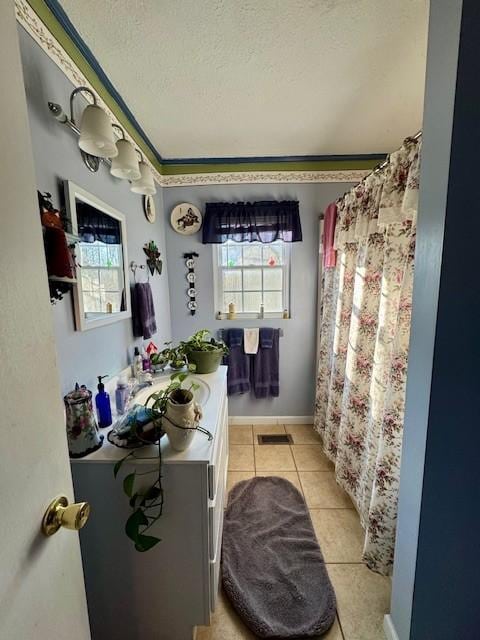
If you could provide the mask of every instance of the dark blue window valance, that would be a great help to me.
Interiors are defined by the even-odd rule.
[[[106,244],[121,244],[121,226],[119,221],[86,203],[76,200],[76,206],[78,230],[78,234],[83,242],[92,243],[96,241],[100,241]]]
[[[203,224],[203,244],[217,244],[232,240],[236,242],[257,242],[268,243],[278,240],[282,240],[286,242],[298,242],[302,240],[302,235],[299,211],[299,203],[295,201],[262,201],[251,203],[238,202],[234,203],[207,203]]]

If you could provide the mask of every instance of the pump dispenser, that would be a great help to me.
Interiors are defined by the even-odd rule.
[[[109,394],[105,390],[103,382],[102,384],[102,379],[108,376],[98,376],[98,384],[97,386],[98,392],[95,397],[99,427],[104,428],[110,426],[112,423],[112,418]]]
[[[134,351],[133,370],[133,374],[135,378],[138,378],[140,374],[143,370],[143,361],[138,347],[135,347]]]

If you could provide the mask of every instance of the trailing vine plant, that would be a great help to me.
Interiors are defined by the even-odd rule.
[[[151,460],[156,462],[155,468],[144,471],[135,470],[123,477],[123,490],[129,500],[132,511],[125,525],[125,534],[133,541],[136,551],[145,552],[154,547],[161,539],[147,533],[162,515],[164,502],[164,491],[162,485],[162,456],[161,451],[162,419],[166,412],[168,400],[174,391],[181,388],[188,376],[188,372],[177,372],[170,376],[170,383],[166,388],[151,394],[145,403],[151,414],[155,432],[154,439],[159,441],[155,444],[158,454],[151,456],[142,455],[142,450],[133,450],[115,464],[113,472],[116,479],[125,462],[137,460]],[[151,439],[145,439],[139,429],[134,425],[136,439],[148,445],[153,444]],[[190,396],[199,386],[193,382],[186,388],[182,389],[186,398]],[[145,483],[140,481],[142,476],[153,476],[153,481],[145,487]],[[212,435],[204,429],[198,426],[190,428],[196,429],[206,434],[212,440]]]

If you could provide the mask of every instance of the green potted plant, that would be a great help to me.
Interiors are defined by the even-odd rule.
[[[128,499],[132,511],[125,525],[125,533],[133,542],[137,551],[146,552],[160,542],[160,538],[150,534],[150,528],[161,518],[164,502],[164,492],[162,484],[162,458],[160,441],[165,428],[168,437],[176,440],[177,447],[181,449],[189,445],[196,430],[202,432],[211,440],[213,435],[199,425],[198,421],[201,416],[201,411],[194,401],[194,390],[199,386],[192,382],[186,387],[181,386],[188,377],[188,372],[176,372],[170,378],[170,383],[166,388],[151,394],[144,404],[152,419],[152,424],[147,437],[133,422],[131,428],[133,432],[132,436],[141,445],[151,445],[156,443],[156,452],[142,448],[132,450],[114,465],[114,476],[117,477],[124,464],[135,460],[152,461],[153,468],[148,465],[129,470],[123,479],[123,489]],[[179,413],[184,407],[184,413],[189,413],[188,419],[177,422]],[[178,430],[178,434],[170,435],[169,430]],[[181,442],[177,442],[180,437]]]
[[[208,330],[204,329],[197,332],[186,341],[180,343],[181,352],[186,355],[190,368],[192,364],[196,373],[201,374],[213,372],[217,370],[221,362],[223,356],[228,353],[228,349],[224,342],[213,338]]]
[[[150,356],[150,361],[152,370],[156,373],[162,372],[168,364],[168,359],[163,352],[161,353],[152,353]]]
[[[171,346],[173,342],[165,342],[166,348],[162,350],[161,355],[170,365],[171,369],[176,371],[180,371],[187,366],[187,359],[185,355],[182,350],[181,345],[175,346],[177,347]]]

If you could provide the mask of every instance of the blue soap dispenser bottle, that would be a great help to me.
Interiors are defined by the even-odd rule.
[[[97,386],[98,392],[95,397],[96,409],[97,407],[98,423],[100,428],[104,428],[110,426],[112,423],[112,418],[110,400],[109,394],[105,390],[103,382],[102,384],[102,379],[108,376],[98,376],[98,384]]]

